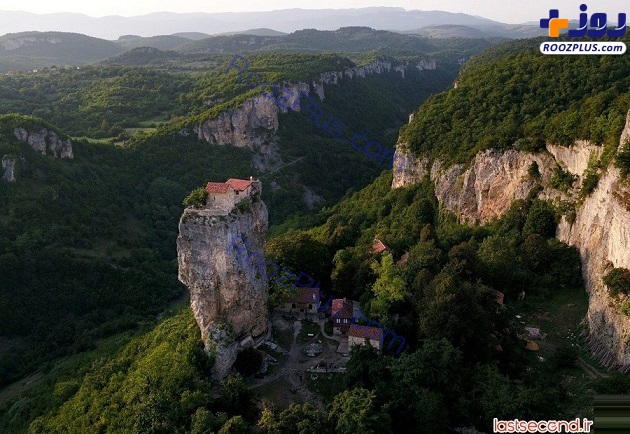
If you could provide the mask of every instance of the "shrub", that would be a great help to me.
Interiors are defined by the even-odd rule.
[[[553,238],[555,235],[557,223],[555,219],[555,208],[548,202],[535,199],[533,202],[528,212],[526,220],[523,229],[523,235],[528,236],[532,234],[538,234],[546,238]]]
[[[575,180],[575,176],[568,172],[563,170],[559,165],[554,171],[549,183],[550,187],[558,190],[563,192],[567,192],[572,187]]]
[[[630,300],[625,300],[622,304],[620,310],[623,315],[630,317]]]
[[[531,179],[536,180],[540,179],[541,176],[537,162],[532,162],[529,168],[528,169],[528,174]]]
[[[183,203],[184,206],[189,207],[193,206],[196,207],[205,206],[207,199],[208,194],[204,187],[199,187],[191,192],[184,200]]]
[[[622,176],[627,176],[630,172],[630,148],[629,143],[626,143],[617,155],[616,159],[615,164],[621,171]]]
[[[623,268],[615,268],[604,276],[603,280],[609,290],[609,292],[613,297],[621,293],[626,295],[630,295],[630,270]]]
[[[597,171],[589,171],[586,176],[583,182],[582,189],[581,193],[582,197],[586,197],[590,195],[594,191],[598,184],[599,180],[599,176]]]

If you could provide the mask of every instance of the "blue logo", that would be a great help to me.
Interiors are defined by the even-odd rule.
[[[595,13],[589,18],[587,13],[587,5],[583,3],[580,7],[579,28],[568,30],[568,36],[572,38],[579,38],[587,35],[592,38],[600,38],[607,35],[611,38],[619,38],[625,35],[626,31],[626,13],[618,13],[617,28],[608,28],[607,13]],[[540,28],[549,29],[549,36],[555,38],[560,37],[560,29],[569,29],[569,20],[566,18],[560,18],[559,9],[551,9],[549,12],[549,18],[544,18],[540,20]]]

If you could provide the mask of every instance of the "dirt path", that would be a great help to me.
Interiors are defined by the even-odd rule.
[[[324,410],[325,406],[322,398],[315,394],[309,391],[304,381],[305,375],[309,375],[305,371],[304,364],[299,362],[303,357],[300,346],[297,342],[297,338],[300,332],[302,326],[301,321],[294,321],[293,326],[293,341],[288,351],[288,359],[278,371],[256,382],[252,389],[259,387],[282,378],[286,379],[300,396],[304,402],[308,402],[316,408]]]

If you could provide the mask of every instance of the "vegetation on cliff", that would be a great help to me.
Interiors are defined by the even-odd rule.
[[[542,149],[546,141],[569,146],[576,139],[585,139],[599,145],[609,145],[616,148],[630,102],[630,59],[626,56],[544,56],[539,51],[540,38],[506,43],[490,49],[468,62],[462,70],[456,87],[448,91],[431,97],[417,112],[413,121],[401,129],[401,142],[406,143],[414,154],[438,157],[447,162],[468,162],[479,151],[490,148],[515,148],[530,151]],[[628,43],[630,36],[626,35],[623,40]]]

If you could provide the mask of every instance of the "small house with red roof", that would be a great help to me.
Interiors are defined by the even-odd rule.
[[[251,198],[257,192],[261,192],[261,185],[260,181],[255,181],[251,176],[249,180],[236,179],[232,178],[224,183],[212,182],[208,182],[206,186],[207,198],[207,208],[218,208],[230,210],[244,199]]]
[[[350,327],[353,317],[353,305],[352,301],[344,298],[345,299],[333,299],[330,310],[333,323],[333,334],[346,334]]]
[[[389,247],[384,244],[380,239],[375,239],[372,245],[371,252],[373,254],[379,254],[389,250]]]
[[[308,288],[298,287],[291,297],[285,300],[284,310],[290,313],[296,313],[294,312],[304,313],[317,314],[319,306],[318,298],[319,292],[319,288]]]
[[[354,346],[363,345],[367,343],[382,352],[383,344],[383,338],[384,336],[383,329],[379,327],[373,327],[351,324],[351,325],[348,331],[348,345],[350,348]]]

